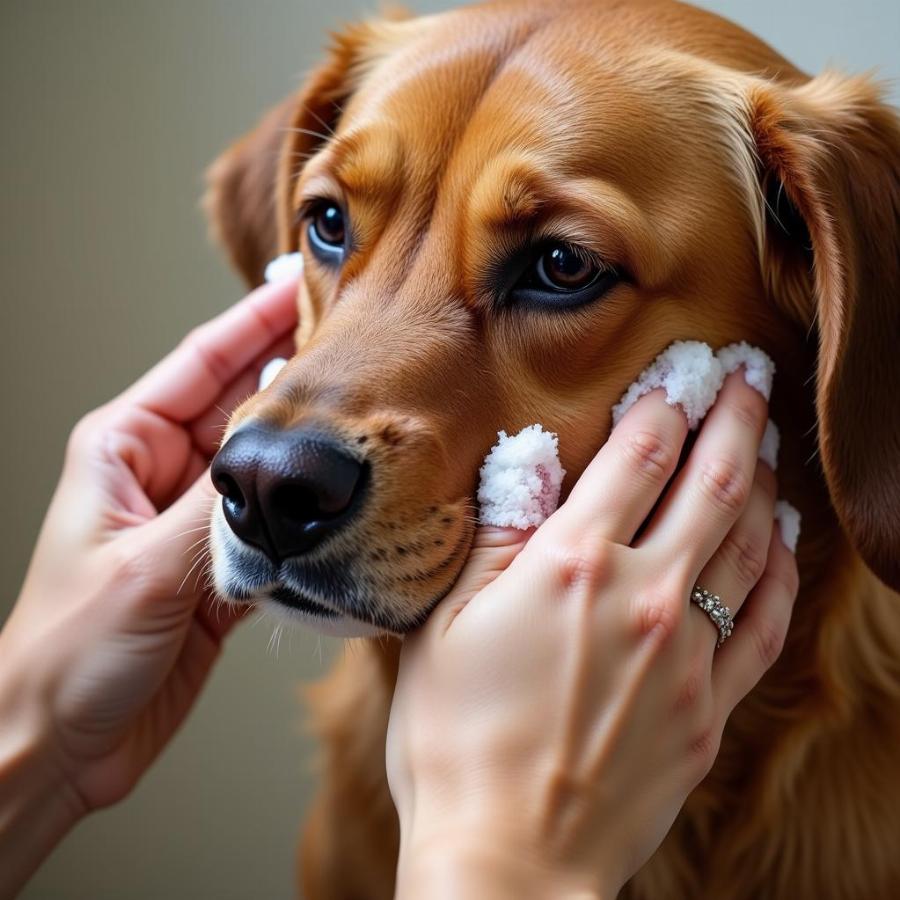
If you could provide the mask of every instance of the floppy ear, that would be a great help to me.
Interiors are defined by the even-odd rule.
[[[900,123],[896,111],[882,102],[879,89],[868,80],[826,74],[794,88],[760,83],[749,94],[751,126],[764,177],[770,215],[763,264],[772,294],[790,315],[818,332],[816,399],[820,456],[831,498],[842,525],[871,569],[889,586],[900,590]]]
[[[206,172],[207,190],[203,201],[213,236],[223,245],[233,266],[251,287],[262,284],[265,265],[276,255],[278,246],[275,201],[276,174],[286,129],[293,116],[298,99],[291,96],[265,115],[256,127],[217,158]]]
[[[395,36],[391,26],[403,13],[396,11],[387,19],[351,26],[333,37],[327,60],[312,72],[299,92],[285,100],[266,114],[255,128],[222,154],[206,171],[207,189],[204,203],[214,236],[224,245],[234,266],[251,287],[262,283],[265,264],[279,253],[295,249],[290,211],[290,187],[306,160],[336,129],[342,108],[373,61],[390,46]]]

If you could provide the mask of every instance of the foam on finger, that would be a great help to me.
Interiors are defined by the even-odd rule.
[[[773,471],[777,469],[777,462],[780,445],[780,433],[776,425],[769,419],[767,421],[766,428],[761,441],[758,455],[759,459],[768,464]]]
[[[724,371],[721,363],[708,345],[698,341],[680,341],[672,344],[662,352],[628,389],[612,410],[612,419],[614,427],[641,397],[658,388],[664,389],[666,401],[671,406],[680,406],[686,416],[691,430],[696,429],[713,404],[724,379]]]
[[[481,524],[522,529],[538,526],[554,512],[558,505],[561,486],[565,472],[559,460],[557,435],[543,430],[539,424],[533,424],[511,437],[504,431],[498,432],[498,443],[492,448],[480,470],[480,481],[477,497],[480,507]]]
[[[500,430],[498,442],[488,454],[480,471],[480,482],[477,494],[482,524],[525,529],[539,525],[557,508],[564,471],[559,460],[557,435],[543,430],[540,424],[533,424],[512,437]],[[664,389],[666,402],[683,410],[691,429],[696,429],[714,403],[726,375],[743,367],[746,382],[768,399],[771,389],[775,365],[763,351],[744,342],[729,345],[714,353],[708,344],[697,341],[677,341],[664,350],[626,391],[611,412],[614,427],[641,397],[658,388]],[[759,458],[776,469],[780,438],[777,427],[769,420],[759,448]]]
[[[259,379],[258,390],[263,390],[270,385],[287,362],[285,358],[272,358],[263,368],[260,373]]]
[[[775,505],[774,515],[780,529],[782,540],[792,553],[796,553],[801,527],[801,513],[787,501],[779,500]]]
[[[267,283],[272,283],[299,277],[303,269],[303,258],[300,252],[279,255],[268,263],[264,271],[264,278]]]
[[[770,399],[775,366],[771,358],[761,349],[742,341],[730,344],[717,351],[716,356],[723,368],[725,375],[733,373],[743,366],[745,380],[749,386],[758,391],[767,401]]]

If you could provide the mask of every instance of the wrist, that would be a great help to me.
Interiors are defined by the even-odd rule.
[[[471,897],[487,900],[613,900],[619,892],[601,886],[600,878],[589,876],[563,861],[548,859],[537,847],[513,840],[495,829],[469,826],[463,829],[446,829],[402,839],[397,875],[396,900],[406,900],[426,896],[431,900],[460,900]]]
[[[14,895],[48,854],[84,813],[83,805],[66,780],[56,758],[48,716],[48,704],[41,703],[39,693],[15,664],[15,652],[0,641],[0,898]]]

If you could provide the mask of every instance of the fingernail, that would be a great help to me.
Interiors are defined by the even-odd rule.
[[[264,271],[264,278],[267,283],[272,283],[299,277],[303,269],[303,258],[301,253],[297,252],[280,255],[269,262]]]
[[[777,468],[777,463],[780,444],[780,433],[777,427],[771,419],[768,419],[759,449],[758,455],[759,459],[768,464],[774,472]]]
[[[775,505],[774,516],[779,525],[782,541],[792,553],[796,553],[801,525],[801,514],[796,508],[786,501],[780,499]]]
[[[756,390],[768,401],[770,398],[775,368],[774,362],[764,351],[745,342],[741,341],[726,346],[717,351],[716,355],[726,374],[730,374],[736,371],[739,367],[743,366],[745,380],[748,385]]]
[[[258,390],[263,390],[270,385],[281,370],[286,365],[287,360],[283,358],[273,358],[262,368],[259,378]]]

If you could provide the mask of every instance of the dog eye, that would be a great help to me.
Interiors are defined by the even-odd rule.
[[[337,265],[343,260],[347,235],[344,214],[340,207],[332,202],[323,202],[312,210],[310,214],[307,235],[312,253],[322,262],[329,265]]]
[[[510,300],[548,306],[576,306],[594,299],[618,280],[619,276],[616,271],[595,258],[593,254],[577,246],[563,242],[553,242],[541,246],[530,258],[511,290],[509,296]]]
[[[539,281],[549,288],[564,291],[572,291],[580,289],[594,281],[599,273],[599,267],[589,261],[573,248],[564,244],[554,244],[538,257],[535,267],[535,273]]]

